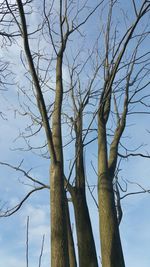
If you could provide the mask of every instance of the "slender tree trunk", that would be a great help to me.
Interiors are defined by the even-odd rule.
[[[96,253],[95,244],[94,240],[93,235],[90,218],[84,190],[80,189],[75,189],[73,195],[72,194],[75,214],[76,225],[77,235],[78,244],[79,262],[79,266],[82,267],[98,267],[97,257]]]
[[[61,127],[61,112],[63,97],[62,71],[62,60],[63,54],[61,54],[57,57],[56,72],[56,87],[55,100],[52,121],[52,127],[53,133],[52,131],[53,142],[55,150],[56,160],[51,162],[50,189],[51,187],[51,267],[69,267],[68,241],[67,234],[66,212],[65,205],[64,177],[63,162],[62,136]]]
[[[69,266],[72,267],[77,267],[76,257],[74,244],[73,235],[71,227],[70,219],[69,210],[69,209],[67,197],[66,195],[66,219],[67,225],[68,241],[68,245],[69,261]]]
[[[67,242],[68,244],[67,235],[67,228],[65,214],[65,201],[63,181],[63,175],[61,165],[58,163],[53,166],[52,164],[51,167],[51,173],[50,186],[51,190],[50,192],[51,202],[50,200],[51,206],[51,266],[54,267],[70,267],[68,259],[68,249]]]
[[[75,187],[71,187],[70,194],[71,194],[74,207],[76,226],[78,244],[79,264],[80,267],[98,267],[95,245],[90,218],[86,199],[85,188],[85,177],[83,149],[84,148],[83,144],[82,135],[82,104],[81,106],[76,114],[74,126],[76,137],[76,142],[75,146],[76,154],[75,175],[76,175],[75,183]]]

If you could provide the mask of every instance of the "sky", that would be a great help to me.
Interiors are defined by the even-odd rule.
[[[30,94],[30,81],[25,78],[25,68],[21,65],[20,52],[22,45],[21,39],[17,39],[17,47],[15,43],[6,50],[1,49],[0,54],[0,58],[5,58],[13,63],[9,68],[13,71],[13,75],[8,77],[9,82],[13,76],[14,81],[18,86],[7,85],[8,90],[1,93],[1,101],[0,108],[6,116],[6,119],[0,118],[1,123],[0,146],[1,151],[0,156],[0,161],[10,163],[17,166],[23,158],[24,161],[22,166],[27,170],[32,168],[31,174],[48,184],[49,179],[49,159],[45,159],[36,154],[36,150],[32,151],[23,151],[22,148],[27,148],[23,138],[17,138],[24,128],[28,129],[31,120],[14,111],[20,108],[19,103],[24,104],[28,103],[26,96],[20,93],[18,98],[18,90],[17,86],[24,89]],[[42,261],[42,267],[46,267],[50,265],[50,234],[49,225],[50,221],[49,200],[49,191],[46,189],[35,193],[31,196],[17,213],[7,218],[0,218],[0,267],[18,267],[16,266],[26,267],[26,230],[27,218],[29,215],[29,267],[37,267],[40,253],[42,238],[45,234],[45,240]],[[121,237],[125,260],[127,267],[150,267],[149,247],[150,243],[150,214],[149,210],[150,202],[150,194],[146,193],[144,194],[129,196],[122,200],[123,218],[120,227]],[[0,166],[0,203],[3,208],[13,207],[23,198],[30,188],[28,182],[22,174],[4,166]],[[129,117],[127,130],[124,135],[129,137],[122,141],[129,147],[134,150],[138,145],[144,144],[140,151],[147,153],[150,149],[149,134],[149,115],[144,116],[141,115],[137,116]],[[150,188],[150,168],[149,159],[139,158],[135,157],[124,160],[121,166],[120,177],[138,183],[146,188]],[[88,36],[88,43],[83,41],[81,45],[80,38],[75,40],[73,53],[75,54],[79,46],[77,45],[83,46],[83,61],[86,52],[94,42],[93,39],[96,39],[99,23],[96,17],[92,17],[84,27],[84,31]],[[98,212],[94,202],[87,189],[87,198],[91,216],[98,257],[100,267],[100,252],[99,231]],[[95,167],[97,166],[97,144],[96,142],[89,145],[88,154],[85,153],[86,173],[90,183],[96,185],[96,177],[89,163],[91,159]],[[45,142],[43,131],[30,141],[34,146],[41,145]],[[35,13],[29,16],[28,23],[33,26],[30,29],[34,28],[34,22],[37,26],[39,18]],[[65,169],[69,164],[67,160],[73,156],[73,149],[65,149]],[[72,205],[70,202],[72,227],[75,240],[75,245],[77,245]],[[67,68],[64,64],[63,71],[63,78],[67,87],[69,81]],[[45,54],[48,53],[46,46],[48,41],[40,38],[40,49],[45,49]],[[130,183],[129,192],[138,191],[139,187]],[[52,67],[51,72],[51,85],[53,84],[55,71]],[[64,142],[68,142],[67,131],[65,127],[64,132]],[[36,39],[32,39],[32,48],[37,47]],[[129,0],[127,5],[122,4],[122,8],[130,9]],[[90,70],[89,66],[83,74],[83,79]],[[70,48],[72,44],[72,39],[67,48],[71,56]],[[133,13],[128,12],[129,21],[132,19]],[[56,1],[55,9],[57,12],[58,6],[58,1]],[[33,104],[31,107],[33,111],[37,112]],[[94,192],[96,199],[97,197],[96,186]],[[86,87],[86,80],[82,83]],[[104,17],[106,11],[104,8]]]

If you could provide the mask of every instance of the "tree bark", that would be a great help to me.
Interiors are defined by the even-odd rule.
[[[70,188],[70,194],[71,194],[74,207],[76,226],[78,244],[79,264],[80,267],[98,267],[97,257],[96,252],[91,223],[89,212],[86,199],[85,186],[85,177],[83,149],[84,149],[82,137],[82,118],[83,120],[82,114],[83,110],[82,109],[82,104],[81,104],[79,109],[77,113],[76,111],[76,116],[74,122],[74,126],[76,137],[75,149],[76,153],[75,174],[75,186]]]
[[[125,266],[122,249],[120,238],[119,229],[116,211],[114,197],[113,187],[112,183],[106,176],[100,178],[98,186],[99,207],[100,225],[100,231],[101,247],[102,263],[102,267],[125,267]]]
[[[57,57],[56,72],[56,87],[55,100],[52,121],[52,132],[53,142],[55,150],[56,160],[51,160],[50,184],[51,206],[51,267],[69,267],[68,241],[67,234],[66,214],[65,205],[65,198],[64,181],[63,158],[62,138],[61,125],[61,112],[63,96],[62,72],[62,64],[63,54],[61,54]]]
[[[113,187],[113,180],[109,172],[108,162],[107,149],[106,125],[106,123],[103,118],[99,116],[98,121],[98,176],[99,174],[98,181],[98,192],[99,210],[100,232],[101,247],[102,263],[102,267],[125,267],[124,259],[122,249],[120,238],[118,222],[117,217]]]
[[[61,165],[58,163],[54,164],[56,165],[51,164],[51,173],[50,184],[51,192],[50,190],[51,216],[51,266],[54,267],[65,267],[63,266],[69,267],[68,251],[67,238],[67,229],[65,213],[65,198],[64,194],[63,177],[63,171]]]
[[[78,245],[79,261],[79,266],[82,267],[98,267],[97,257],[96,252],[91,223],[85,194],[85,191],[81,189],[75,189],[73,194],[72,194],[74,209],[75,213],[75,217],[77,234]]]

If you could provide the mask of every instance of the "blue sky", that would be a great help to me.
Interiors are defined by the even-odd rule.
[[[42,235],[45,234],[45,242],[42,263],[42,267],[48,267],[50,262],[49,245],[49,220],[50,216],[49,207],[49,194],[48,190],[43,190],[33,195],[13,217],[0,219],[0,267],[15,267],[19,266],[26,267],[26,260],[25,256],[26,244],[26,224],[27,216],[30,216],[29,239],[29,267],[37,267],[41,247]],[[7,117],[7,121],[0,118],[1,122],[0,147],[1,148],[0,161],[8,162],[16,165],[24,158],[23,167],[27,170],[33,166],[32,175],[39,178],[48,184],[49,178],[49,160],[43,159],[39,156],[31,152],[24,152],[19,150],[13,151],[14,148],[20,147],[24,147],[25,143],[22,139],[18,139],[14,142],[20,131],[28,126],[29,122],[26,118],[15,114],[14,109],[19,108],[17,92],[18,89],[14,86],[9,86],[8,91],[1,94],[1,108]],[[149,250],[150,240],[149,228],[150,226],[150,215],[149,211],[150,199],[150,195],[145,193],[137,196],[130,196],[122,200],[123,214],[123,218],[120,228],[125,260],[127,267],[150,267],[150,262]],[[12,207],[22,199],[30,188],[22,183],[28,182],[20,174],[8,168],[1,166],[0,185],[0,200],[2,204],[5,203],[5,207]],[[131,158],[124,161],[121,167],[120,177],[141,184],[146,188],[150,188],[150,165],[148,159],[136,158]],[[140,144],[147,144],[142,151],[146,152],[150,150],[149,134],[146,130],[149,126],[149,116],[145,117],[141,115],[129,118],[129,125],[131,121],[133,125],[124,133],[130,137],[124,140],[125,144],[133,149]],[[15,81],[19,81],[19,85],[24,85],[24,69],[20,64],[20,50],[22,43],[18,39],[18,46],[14,45],[6,51],[0,51],[0,55],[4,58],[11,59],[14,64],[12,68],[17,77],[15,75]],[[87,175],[91,184],[97,184],[96,177],[89,163],[92,160],[95,166],[97,165],[97,145],[95,141],[89,147],[90,154],[85,154],[86,170]],[[98,211],[88,191],[87,192],[87,197],[91,215],[98,256],[100,258],[99,226],[98,219]],[[88,33],[88,45],[84,45],[84,49],[90,46],[93,42],[92,38],[95,37],[98,30],[99,22],[94,16],[83,30]],[[43,132],[33,140],[35,146],[43,142],[44,133]],[[66,149],[66,159],[72,158],[73,150]],[[129,192],[139,190],[136,185],[130,185]],[[30,17],[30,22],[38,22],[38,17],[35,15]],[[68,73],[64,65],[64,80],[68,82]],[[75,47],[75,52],[80,42],[79,37]],[[21,94],[21,99],[22,103],[27,99]],[[27,80],[25,84],[26,89],[30,88]],[[45,44],[41,39],[41,46],[44,48]],[[72,223],[74,226],[74,218],[72,214]],[[128,12],[131,20],[133,15]],[[75,243],[76,245],[76,236],[74,231]],[[94,191],[96,198],[96,187]],[[70,41],[69,47],[73,43]],[[127,10],[130,7],[126,5]]]

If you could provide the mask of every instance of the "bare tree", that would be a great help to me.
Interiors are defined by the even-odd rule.
[[[97,206],[99,214],[102,263],[102,267],[125,267],[119,231],[119,224],[122,218],[121,199],[127,196],[127,192],[122,196],[120,191],[122,191],[118,176],[118,158],[127,158],[131,156],[150,156],[138,153],[131,153],[125,148],[126,154],[119,150],[122,146],[121,139],[126,127],[127,116],[135,113],[142,112],[139,108],[134,107],[140,104],[145,108],[143,112],[149,113],[147,104],[148,94],[145,90],[149,84],[145,77],[149,74],[149,52],[141,53],[141,47],[150,34],[147,27],[139,28],[142,19],[147,18],[150,6],[149,1],[144,1],[140,6],[136,6],[135,1],[128,1],[132,4],[135,20],[129,24],[124,13],[125,27],[124,34],[118,32],[118,23],[114,18],[114,12],[120,11],[118,1],[109,0],[109,5],[102,0],[96,5],[89,7],[89,2],[69,1],[61,1],[48,3],[44,0],[40,5],[42,15],[40,23],[35,31],[29,32],[29,17],[32,13],[34,8],[33,1],[24,2],[17,0],[15,5],[5,1],[1,4],[6,7],[5,12],[9,19],[7,25],[2,31],[3,37],[13,43],[22,37],[24,53],[20,53],[21,61],[26,71],[25,76],[31,89],[29,93],[25,86],[19,87],[19,100],[20,106],[23,111],[21,115],[30,118],[31,124],[28,128],[28,135],[21,134],[29,149],[39,151],[41,156],[50,159],[50,186],[35,178],[27,171],[22,168],[22,162],[17,166],[2,162],[0,163],[24,174],[26,178],[34,184],[34,188],[27,194],[17,206],[5,212],[2,216],[9,216],[18,210],[32,193],[45,189],[50,189],[51,221],[51,266],[77,266],[75,251],[69,214],[67,195],[69,191],[74,206],[79,256],[79,266],[98,266],[98,264],[89,211],[86,198],[86,180],[84,154],[87,146],[98,139],[98,202]],[[80,30],[104,2],[104,6],[101,13],[105,16],[101,31],[96,38],[96,44],[90,53],[82,60],[81,51],[72,45],[73,34],[75,34],[75,41],[79,36],[84,39],[84,34]],[[33,147],[29,140],[34,137],[44,129],[46,137],[41,146]],[[70,144],[73,151],[73,159],[70,163],[70,169],[66,171],[64,165],[66,158],[65,149]],[[63,76],[63,69],[67,64],[69,84],[66,86]],[[65,145],[63,131],[66,126],[69,131],[69,139]],[[29,102],[21,104],[20,93],[26,96]],[[41,36],[48,48],[40,48]],[[10,18],[15,28],[8,29]],[[75,51],[67,50],[68,46],[72,46]],[[106,8],[108,8],[108,15],[106,21]],[[102,43],[102,35],[104,35],[104,47]],[[37,43],[34,50],[34,37]],[[90,180],[88,176],[88,185],[90,189]],[[141,192],[149,192],[142,188]],[[71,60],[72,54],[76,56]]]
[[[118,149],[121,137],[124,131],[126,124],[127,114],[129,114],[131,99],[142,89],[146,88],[147,84],[146,83],[138,90],[137,88],[133,94],[131,89],[138,79],[139,74],[137,73],[133,79],[132,75],[137,59],[137,51],[140,45],[147,34],[145,32],[140,33],[140,37],[136,39],[136,29],[143,17],[149,12],[150,6],[149,1],[144,1],[139,8],[136,8],[134,2],[134,8],[136,11],[136,17],[134,22],[128,28],[119,42],[114,40],[114,45],[111,44],[112,40],[112,13],[114,9],[114,6],[117,1],[110,1],[110,6],[109,10],[105,36],[105,49],[104,72],[104,81],[98,109],[98,193],[99,205],[100,227],[101,248],[102,254],[102,266],[105,267],[125,266],[119,232],[117,214],[116,210],[114,193],[113,182],[115,174],[118,156]],[[116,125],[111,142],[109,151],[108,152],[107,133],[107,127],[111,114],[112,111],[116,116]],[[137,44],[135,48],[129,48],[134,50],[133,51],[128,62],[125,63],[126,53],[129,44],[133,39],[137,41]],[[121,93],[124,98],[121,102],[122,110],[119,106],[118,108],[119,90],[121,83],[122,87]],[[124,71],[124,77],[118,79],[118,78],[122,68]],[[114,104],[112,104],[113,98],[114,94]]]
[[[76,226],[78,242],[79,262],[80,266],[98,266],[94,239],[93,236],[91,223],[86,198],[86,181],[84,161],[84,139],[85,135],[83,132],[83,119],[84,109],[88,103],[88,100],[90,92],[91,87],[90,85],[85,94],[85,97],[83,97],[83,101],[78,101],[78,106],[75,100],[74,92],[71,92],[71,96],[73,101],[74,113],[74,117],[71,118],[72,127],[75,133],[75,158],[72,165],[71,172],[72,172],[74,166],[75,168],[75,177],[73,180],[73,185],[68,181],[66,181],[66,187],[69,191],[71,195],[75,213]],[[82,94],[80,91],[80,99],[82,98]],[[70,180],[71,176],[70,172],[69,179]]]
[[[59,17],[58,23],[56,27],[57,34],[55,36],[55,31],[52,26],[51,16],[50,18],[54,3],[53,1],[50,6],[44,0],[42,4],[44,20],[42,28],[44,37],[45,32],[44,31],[45,24],[48,30],[48,34],[55,57],[55,91],[53,95],[52,108],[53,109],[49,117],[48,111],[42,90],[39,72],[40,69],[36,69],[34,58],[29,41],[30,41],[27,24],[26,17],[32,10],[32,1],[28,1],[28,5],[24,8],[24,4],[20,0],[16,0],[16,4],[11,4],[7,1],[4,1],[8,10],[9,16],[11,16],[12,20],[15,25],[17,34],[22,37],[24,50],[26,59],[26,68],[31,76],[31,83],[33,87],[37,106],[41,117],[40,126],[45,129],[46,139],[48,150],[50,157],[50,186],[51,224],[51,262],[52,266],[70,266],[69,262],[67,230],[66,213],[68,220],[68,228],[69,226],[69,218],[66,206],[66,199],[64,187],[64,161],[62,137],[62,127],[61,122],[63,97],[64,93],[63,86],[63,77],[62,73],[64,52],[65,52],[69,36],[75,32],[79,31],[80,27],[84,25],[97,9],[101,5],[102,1],[90,9],[85,1],[80,5],[76,9],[74,3],[69,4],[67,1],[59,1],[59,5],[58,9]],[[93,266],[97,266],[96,251],[95,251],[94,240],[92,234],[91,223],[90,225],[90,234],[92,238],[93,245],[89,244],[88,247],[88,253],[86,253],[85,247],[79,246],[80,251],[84,250],[82,257],[82,262],[84,257],[90,266],[90,260],[94,261],[90,257],[91,255],[95,262]],[[20,208],[24,202],[32,193],[46,187],[40,182],[36,182],[42,186],[36,188],[29,192],[19,205],[5,214],[10,215]],[[83,191],[84,200],[86,207],[87,219],[90,221],[88,210],[85,198],[85,193]],[[86,10],[86,16],[79,22],[80,17],[84,10]],[[16,36],[15,32],[10,34],[10,38]],[[48,68],[45,73],[45,77],[47,76]],[[77,171],[79,172],[80,167],[77,167]],[[91,247],[93,251],[91,254],[90,249]],[[83,179],[79,173],[80,179]],[[84,234],[81,231],[80,236]],[[75,257],[75,253],[73,253],[73,257]],[[70,18],[73,14],[73,19]],[[40,54],[37,55],[40,59]],[[83,236],[82,237],[82,245],[83,243]],[[83,190],[85,191],[85,184]],[[78,146],[81,144],[81,141]],[[82,161],[81,156],[80,159]]]

